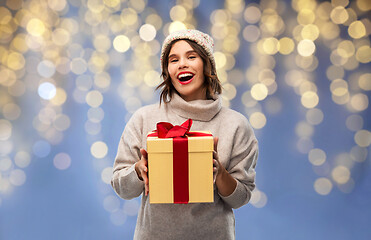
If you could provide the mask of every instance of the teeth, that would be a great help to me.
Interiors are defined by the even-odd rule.
[[[182,78],[192,76],[194,75],[190,73],[183,73],[185,74],[181,74],[177,77],[180,78]]]

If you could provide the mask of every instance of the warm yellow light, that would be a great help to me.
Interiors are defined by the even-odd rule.
[[[309,123],[313,125],[317,125],[321,123],[323,120],[324,116],[323,112],[320,109],[314,108],[310,109],[309,108],[306,114],[306,119],[308,122]]]
[[[304,25],[313,23],[315,20],[315,15],[313,11],[309,9],[302,9],[298,14],[297,19],[298,23]]]
[[[74,58],[70,63],[70,68],[72,72],[78,75],[83,74],[87,69],[87,64],[85,60],[86,59],[80,58]]]
[[[260,112],[255,112],[250,115],[249,121],[252,127],[256,129],[260,129],[264,127],[266,124],[266,118],[264,114]]]
[[[102,104],[103,100],[103,95],[98,91],[94,90],[92,91],[91,91],[87,94],[85,99],[87,104],[92,107],[98,107]]]
[[[366,29],[364,25],[361,21],[354,21],[349,25],[348,32],[349,36],[350,36],[355,39],[358,39],[364,37],[366,33]]]
[[[274,12],[275,13],[270,15],[266,14],[264,17],[264,13],[261,21],[262,23],[260,27],[264,33],[265,32],[269,33],[269,35],[277,35],[283,31],[285,24],[280,16],[278,15]]]
[[[133,25],[138,21],[138,17],[137,13],[134,9],[130,8],[125,8],[127,9],[123,9],[120,16],[121,17],[121,21],[124,25],[129,26]]]
[[[6,8],[4,7],[0,7],[0,24],[4,25],[8,24],[11,20],[12,19],[12,15],[10,11]]]
[[[371,132],[367,130],[361,130],[357,131],[354,137],[354,139],[357,145],[359,145],[361,147],[366,147],[370,146],[371,142]]]
[[[319,166],[325,163],[326,159],[326,154],[322,149],[316,148],[311,150],[310,151],[308,154],[308,158],[311,163],[315,166]]]
[[[4,119],[0,119],[0,141],[5,141],[9,139],[11,137],[12,133],[12,129],[13,127],[10,121]]]
[[[245,91],[241,98],[241,102],[247,107],[252,107],[256,106],[257,102],[253,97],[252,99],[251,93],[250,91],[246,91],[246,93]]]
[[[298,137],[303,138],[309,138],[313,135],[314,131],[314,130],[313,126],[308,123],[304,121],[301,121],[296,124],[295,131]]]
[[[106,89],[110,86],[111,80],[110,75],[105,72],[103,72],[96,74],[94,77],[94,85],[99,88],[102,89]]]
[[[120,4],[120,0],[103,0],[104,4],[109,7],[114,8],[118,7]]]
[[[52,35],[52,39],[55,44],[59,46],[63,46],[70,42],[70,33],[66,30],[62,28],[57,28],[57,29],[53,31]]]
[[[335,79],[343,78],[345,74],[344,68],[340,66],[339,66],[332,65],[328,67],[326,71],[326,75],[330,81],[334,80]]]
[[[319,33],[320,33],[319,29],[316,25],[312,24],[307,24],[309,25],[306,25],[302,28],[301,35],[303,39],[308,39],[313,41],[317,39],[319,37]]]
[[[317,7],[316,12],[317,16],[321,19],[324,20],[328,20],[331,12],[332,10],[332,6],[330,2],[323,2]]]
[[[341,79],[336,79],[331,82],[330,89],[332,93],[333,94],[337,96],[342,96],[348,93],[348,84],[345,80]]]
[[[230,13],[229,13],[225,10],[221,9],[217,9],[212,12],[210,18],[211,22],[216,25],[225,25],[230,19],[231,18]]]
[[[120,35],[115,37],[113,42],[113,46],[115,49],[117,51],[122,53],[127,51],[130,47],[131,44],[129,38],[127,36],[123,35]]]
[[[101,141],[96,141],[98,142],[94,142],[91,146],[90,151],[93,157],[100,159],[105,157],[106,156],[108,152],[108,148],[105,142]]]
[[[314,42],[310,40],[306,39],[300,41],[297,47],[297,49],[298,53],[302,56],[310,56],[314,53],[316,48]]]
[[[111,46],[111,42],[109,38],[105,35],[99,34],[101,35],[96,35],[93,41],[93,44],[96,49],[101,52],[105,52],[109,50]]]
[[[154,70],[149,70],[144,76],[144,82],[150,87],[154,87],[159,85],[161,81],[160,75],[161,75],[160,73]]]
[[[307,108],[313,108],[317,106],[319,102],[319,98],[317,94],[316,93],[311,91],[307,91],[302,95],[301,100],[302,105]]]
[[[288,55],[289,54],[294,50],[295,46],[294,41],[290,38],[286,37],[279,39],[278,46],[279,52],[284,55]]]
[[[331,4],[335,7],[337,6],[341,6],[345,7],[349,4],[349,0],[331,0]]]
[[[244,18],[248,23],[253,24],[258,22],[261,16],[261,12],[258,6],[252,5],[250,5],[245,9],[244,14]]]
[[[59,106],[65,103],[66,99],[67,99],[67,95],[64,89],[60,88],[57,88],[56,91],[56,95],[49,101],[53,104]]]
[[[49,8],[53,9],[55,11],[61,11],[65,8],[67,3],[66,0],[48,0],[48,4]]]
[[[371,73],[366,73],[364,74],[363,74],[359,77],[358,84],[360,88],[366,91],[370,91],[371,89]]]
[[[368,108],[369,104],[368,96],[362,93],[357,93],[351,97],[350,103],[352,108],[357,111],[363,111]]]
[[[251,95],[254,99],[259,101],[263,100],[267,97],[268,93],[268,89],[267,88],[264,84],[260,83],[256,83],[258,84],[254,84],[251,89]]]
[[[360,47],[359,47],[356,53],[356,57],[357,61],[361,62],[362,63],[369,63],[371,60],[371,50],[370,46],[365,45]]]
[[[235,98],[237,91],[234,85],[233,85],[229,83],[225,83],[227,84],[223,84],[222,89],[223,87],[223,94],[222,96],[226,98],[228,100],[233,100],[231,99]]]
[[[319,26],[320,28],[320,32],[322,36],[326,39],[330,40],[334,39],[339,36],[340,32],[340,29],[338,25],[331,22],[327,22]]]
[[[21,108],[16,104],[14,103],[9,103],[5,105],[2,110],[4,117],[9,120],[14,120],[19,118],[22,112]]]
[[[145,20],[146,23],[149,24],[153,25],[156,29],[157,30],[159,30],[162,26],[162,18],[157,14],[153,13],[153,14],[148,15]]]
[[[11,45],[18,51],[22,53],[24,53],[28,51],[28,47],[25,40],[26,36],[25,34],[20,33],[13,39]],[[0,58],[1,60],[1,56]]]
[[[170,11],[170,18],[174,21],[179,21],[181,22],[186,20],[187,16],[187,11],[184,7],[180,5],[175,5],[177,6],[172,7]]]
[[[342,24],[346,22],[348,20],[349,16],[347,10],[342,6],[336,6],[331,12],[330,16],[332,21],[336,24]]]
[[[278,40],[275,38],[272,37],[264,39],[262,47],[264,52],[267,54],[272,55],[276,54],[278,50]]]
[[[229,0],[225,1],[225,8],[231,12],[231,13],[236,14],[240,14],[245,8],[245,1],[239,0]]]
[[[331,175],[334,181],[338,183],[339,184],[344,184],[349,181],[350,177],[350,170],[346,167],[341,165],[336,167],[332,170]]]
[[[358,8],[362,11],[366,12],[371,10],[371,4],[369,0],[356,0],[356,4]]]
[[[329,179],[322,177],[316,180],[314,184],[314,188],[317,193],[321,195],[327,195],[331,192],[333,185]]]
[[[215,52],[214,55],[215,60],[216,64],[216,66],[219,70],[219,68],[223,68],[226,64],[226,57],[224,53],[220,52]]]
[[[61,132],[66,130],[70,127],[70,123],[71,123],[70,119],[67,115],[63,114],[58,114],[55,119],[53,123],[54,128],[59,131],[61,131]]]
[[[46,30],[46,28],[43,22],[40,20],[36,18],[32,18],[28,23],[26,28],[29,33],[30,34],[34,36],[39,36],[43,35]]]
[[[228,36],[224,39],[223,44],[223,50],[229,53],[236,53],[238,51],[240,44],[239,38],[235,36]]]
[[[105,8],[105,7],[102,0],[88,0],[87,2],[87,6],[91,12],[95,13],[99,13],[103,11]]]
[[[340,42],[337,49],[338,49],[338,54],[345,58],[348,58],[354,55],[355,51],[355,47],[353,43],[354,42],[352,42],[348,40],[343,40],[345,41]]]
[[[266,194],[263,192],[256,189],[255,189],[252,194],[250,201],[253,206],[257,208],[261,208],[265,206],[266,205],[268,200]]]
[[[153,40],[156,36],[156,30],[154,26],[150,24],[145,24],[140,28],[139,33],[140,38],[144,40],[145,41],[149,42]]]
[[[176,31],[183,30],[187,29],[186,25],[183,23],[179,21],[176,21],[172,22],[169,26],[169,33],[171,33]]]
[[[22,54],[21,54],[17,52],[11,52],[8,56],[7,61],[7,65],[10,69],[15,70],[19,70],[23,68],[25,64],[25,60]]]
[[[291,4],[294,10],[299,11],[303,9],[307,9],[314,10],[316,8],[317,2],[312,0],[293,0]]]
[[[341,96],[339,96],[332,94],[332,99],[336,104],[343,105],[349,102],[350,98],[350,95],[348,91],[347,93]]]

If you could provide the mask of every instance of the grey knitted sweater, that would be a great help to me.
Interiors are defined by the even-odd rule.
[[[111,183],[113,188],[119,196],[125,199],[131,199],[142,195],[141,205],[138,215],[134,238],[140,240],[149,239],[160,240],[173,239],[235,239],[235,218],[232,210],[240,207],[248,203],[255,185],[255,168],[258,155],[258,144],[252,129],[247,120],[242,114],[221,106],[221,101],[219,97],[214,100],[198,100],[187,102],[175,93],[170,103],[161,105],[157,104],[143,107],[136,111],[127,124],[120,140],[114,166],[113,175]],[[156,128],[156,123],[163,121],[169,122],[175,125],[179,125],[189,118],[193,120],[191,131],[210,130],[214,136],[219,136],[218,148],[219,160],[230,174],[237,180],[237,186],[231,195],[224,197],[219,194],[215,186],[214,191],[214,203],[167,204],[150,204],[148,197],[144,195],[144,183],[138,178],[135,168],[135,163],[140,160],[140,148],[146,148],[146,137],[148,133]]]

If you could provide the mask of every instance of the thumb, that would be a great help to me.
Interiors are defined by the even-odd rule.
[[[218,152],[217,151],[218,139],[218,137],[214,137],[214,151]]]

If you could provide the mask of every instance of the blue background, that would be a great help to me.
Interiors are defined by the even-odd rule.
[[[99,138],[106,143],[109,150],[105,159],[95,159],[90,152],[91,145],[96,139],[85,132],[84,125],[87,118],[88,105],[76,103],[72,96],[75,85],[74,80],[77,76],[70,72],[63,86],[68,96],[62,112],[70,117],[71,125],[64,133],[63,142],[52,146],[45,157],[38,157],[32,147],[36,141],[42,139],[31,125],[33,118],[41,106],[37,92],[27,92],[17,100],[23,111],[21,117],[14,122],[15,146],[22,145],[31,153],[31,163],[24,171],[26,175],[25,183],[4,193],[0,191],[0,239],[8,240],[23,239],[131,239],[135,228],[136,216],[126,215],[124,224],[116,226],[111,220],[112,214],[103,207],[104,199],[109,195],[115,195],[110,186],[101,180],[102,169],[113,165],[118,143],[129,115],[117,91],[118,87],[122,80],[122,73],[118,67],[112,67],[107,70],[112,80],[109,89],[103,93],[104,100],[101,106],[105,113]],[[335,183],[329,195],[319,195],[312,186],[318,177],[306,154],[300,153],[296,147],[298,138],[295,132],[295,125],[304,119],[306,110],[300,103],[300,98],[284,80],[286,72],[281,56],[277,56],[275,71],[278,88],[274,95],[282,102],[282,109],[275,115],[266,114],[267,122],[264,128],[255,130],[259,143],[259,156],[256,180],[258,189],[267,195],[267,203],[261,208],[249,204],[235,211],[237,239],[329,239],[343,240],[348,239],[371,239],[371,159],[369,154],[365,161],[355,163],[351,170],[351,176],[355,183],[351,193],[344,193],[337,188]],[[315,146],[325,150],[329,162],[333,165],[337,154],[348,151],[355,145],[353,132],[349,131],[345,125],[346,118],[352,113],[342,106],[336,104],[331,100],[330,83],[326,76],[326,68],[331,65],[329,58],[330,51],[318,40],[316,55],[320,63],[314,72],[320,100],[319,106],[324,114],[324,121],[316,127],[312,140]],[[210,31],[210,14],[216,9],[224,9],[224,1],[203,1],[193,12],[199,29],[206,32]],[[236,55],[236,65],[242,69],[246,69],[252,61],[249,52],[250,45],[240,35],[241,53]],[[148,5],[154,8],[165,22],[170,22],[169,11],[176,3],[175,1],[149,1]],[[60,152],[68,153],[72,161],[71,166],[62,172],[53,165],[53,157]],[[251,87],[245,83],[237,88],[237,96],[230,103],[230,107],[248,116],[240,100],[242,94]],[[370,106],[365,110],[358,113],[364,120],[363,129],[371,130],[370,119]],[[295,18],[289,2],[286,2],[287,14],[280,16],[285,20]],[[370,63],[362,64],[354,72],[370,72]],[[72,17],[77,16],[78,8],[71,6],[66,16]],[[127,202],[132,202],[134,207],[141,199],[126,201],[120,198],[120,206],[124,206]],[[83,47],[93,47],[86,35]],[[160,43],[163,39],[164,35],[159,31],[156,38]],[[158,102],[158,92],[154,92],[153,102]],[[2,177],[6,176],[8,172],[3,172]],[[348,37],[342,32],[344,38]]]

